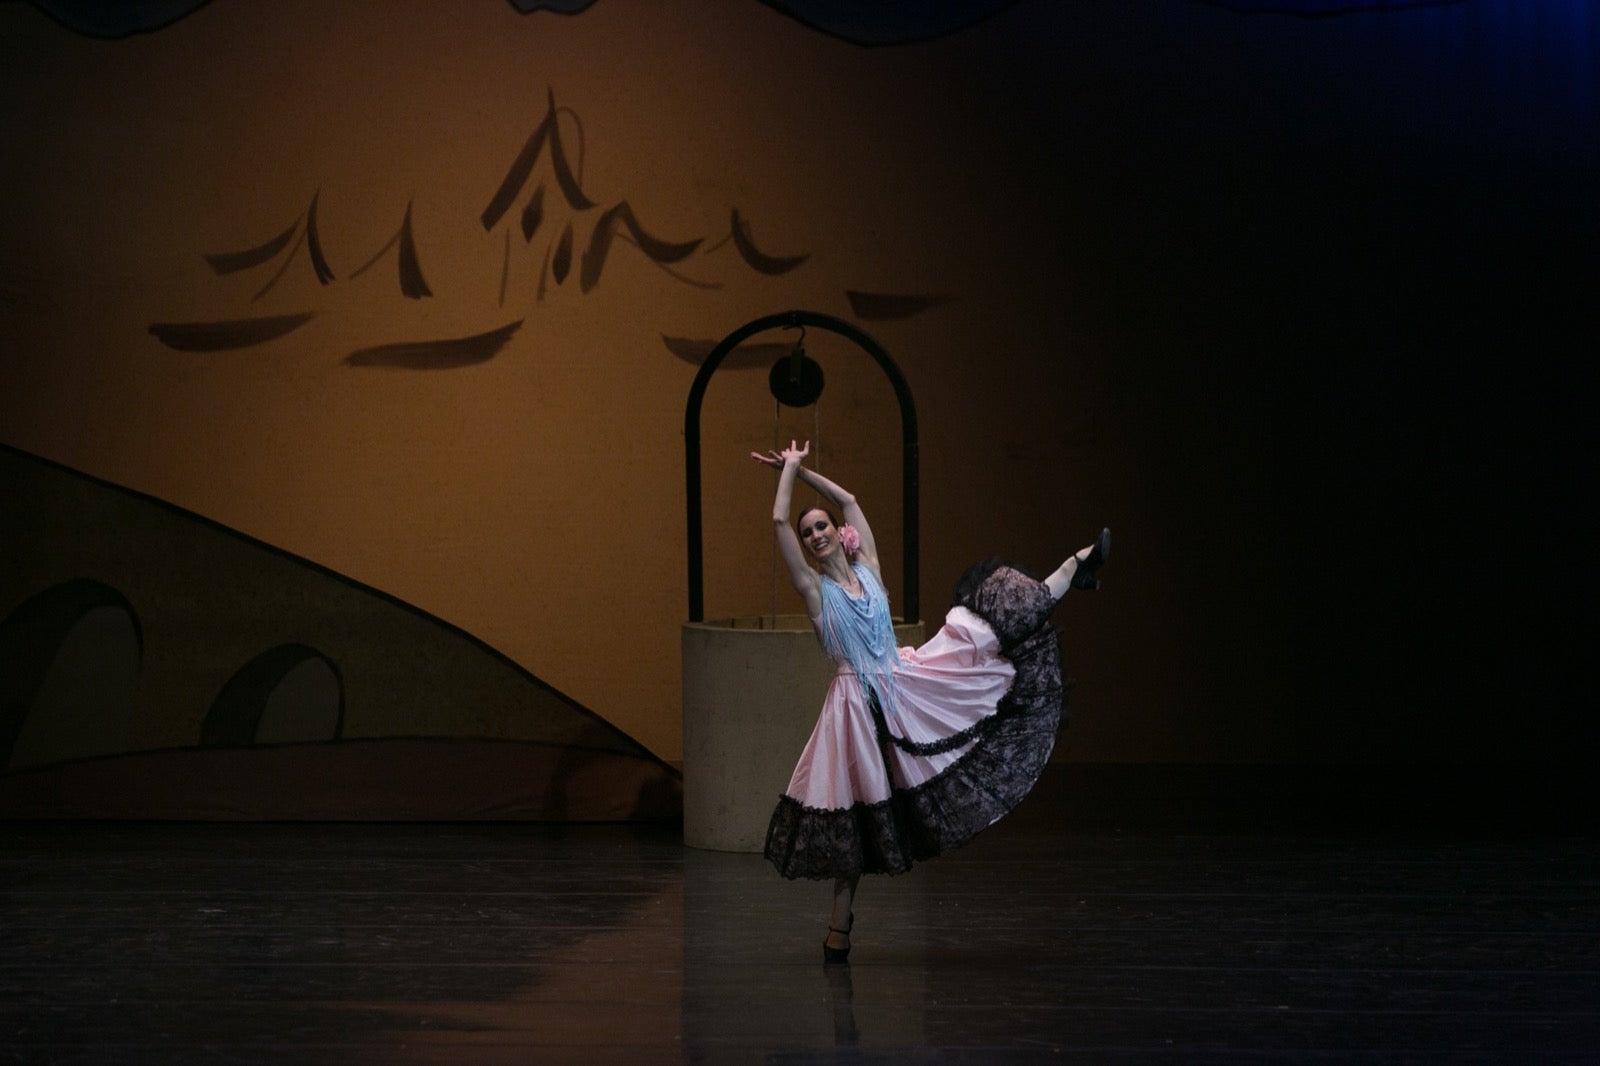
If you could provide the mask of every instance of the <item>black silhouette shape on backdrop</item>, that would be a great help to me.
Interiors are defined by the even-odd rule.
[[[661,237],[644,224],[627,198],[604,205],[584,189],[584,125],[575,111],[558,105],[552,89],[547,91],[545,112],[501,178],[477,220],[486,233],[505,226],[497,306],[505,307],[515,266],[514,230],[526,248],[542,238],[535,303],[576,274],[579,295],[595,291],[618,242],[629,245],[680,283],[703,289],[720,289],[722,282],[681,270],[692,257],[707,257],[730,245],[746,267],[764,276],[782,276],[804,265],[811,253],[773,254],[756,245],[751,224],[736,207],[730,210],[728,234],[709,244],[703,235],[678,240]],[[319,227],[320,189],[298,219],[264,242],[236,251],[205,253],[204,259],[219,278],[278,265],[251,298],[253,304],[278,288],[304,249],[316,284],[324,289],[339,281]],[[362,347],[343,359],[346,366],[439,371],[479,364],[495,357],[526,320],[520,318],[464,337],[399,341]],[[187,352],[217,352],[251,347],[279,339],[310,321],[318,312],[297,313],[211,321],[152,323],[148,331],[168,347]],[[435,296],[424,276],[414,220],[415,199],[407,204],[399,229],[344,280],[360,278],[395,250],[398,291],[406,299],[419,300]]]

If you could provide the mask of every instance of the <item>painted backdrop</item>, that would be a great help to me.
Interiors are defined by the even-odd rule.
[[[394,607],[590,723],[642,766],[679,756],[678,626],[686,614],[682,416],[689,383],[711,345],[747,320],[796,306],[849,319],[884,343],[908,376],[923,426],[923,615],[935,617],[965,563],[996,551],[1045,569],[1109,524],[1118,538],[1103,592],[1062,609],[1077,710],[1063,757],[1084,761],[1541,760],[1593,749],[1572,671],[1595,572],[1574,530],[1552,523],[1592,487],[1579,353],[1594,347],[1597,214],[1595,19],[1588,4],[992,3],[948,6],[940,24],[871,15],[873,5],[601,0],[592,4],[212,2],[140,6],[144,23],[76,3],[0,4],[6,145],[0,164],[0,442],[9,447],[3,617],[37,637],[37,595],[64,596],[81,616],[131,594],[115,537],[88,536],[16,501],[100,490],[235,540],[243,554],[164,608],[175,626],[213,635],[253,626],[243,561],[258,550],[321,577],[273,585],[280,627],[220,652],[206,684],[143,691],[111,741],[57,727],[53,760],[197,747],[227,680],[269,652],[275,684],[297,669],[308,722],[331,722],[352,662],[432,655],[381,626],[318,638],[345,591]],[[828,381],[816,408],[774,410],[766,369],[796,338],[757,337],[713,380],[704,415],[708,613],[795,609],[775,580],[767,519],[771,479],[743,456],[789,437],[814,438],[823,470],[859,492],[892,556],[899,543],[898,414],[882,377],[847,343],[806,338]],[[526,740],[523,709],[485,718],[463,688],[465,674],[423,671],[435,699],[346,702],[339,737]],[[15,651],[38,682],[12,701],[13,747],[51,664]],[[163,655],[216,644],[175,632]],[[1549,579],[1529,584],[1519,566],[1536,558]]]

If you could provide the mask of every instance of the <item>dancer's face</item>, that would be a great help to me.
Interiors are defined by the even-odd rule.
[[[819,560],[838,549],[839,540],[837,528],[827,513],[820,509],[813,509],[803,514],[797,524],[797,529],[801,540],[813,557]]]

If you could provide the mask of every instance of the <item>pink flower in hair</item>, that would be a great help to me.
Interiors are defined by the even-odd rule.
[[[848,555],[854,555],[859,551],[861,540],[859,532],[851,525],[846,524],[840,526],[838,530],[840,543]]]

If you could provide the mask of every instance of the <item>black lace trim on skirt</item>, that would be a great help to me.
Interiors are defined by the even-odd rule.
[[[902,873],[918,862],[955,849],[1017,806],[1037,781],[1051,753],[1064,714],[1066,687],[1062,681],[1057,629],[1047,624],[1016,644],[1009,654],[1018,673],[994,715],[967,732],[977,737],[972,749],[935,777],[913,788],[894,788],[889,800],[842,809],[809,809],[791,796],[781,796],[768,829],[764,853],[784,877],[822,879],[866,873]]]
[[[877,740],[882,745],[891,744],[913,756],[926,757],[947,753],[963,746],[976,737],[989,731],[998,719],[997,715],[988,716],[968,728],[935,741],[919,742],[893,734],[889,727],[875,690],[865,685],[869,707],[873,718]]]

